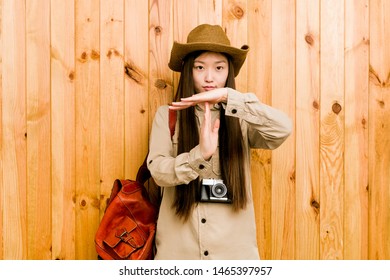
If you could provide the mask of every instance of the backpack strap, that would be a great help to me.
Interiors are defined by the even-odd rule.
[[[169,108],[169,127],[171,135],[171,139],[172,138],[175,132],[175,129],[177,117],[177,111],[173,110],[170,110]]]

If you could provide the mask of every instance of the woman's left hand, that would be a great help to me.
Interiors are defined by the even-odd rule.
[[[216,104],[221,102],[225,102],[226,104],[227,98],[227,88],[219,88],[208,91],[207,91],[192,95],[191,97],[183,98],[178,102],[172,102],[172,103],[169,107],[169,109],[174,110],[180,110],[188,108],[192,106],[194,106],[200,103],[208,102],[210,104]]]

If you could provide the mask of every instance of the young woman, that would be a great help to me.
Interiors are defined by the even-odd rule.
[[[157,185],[163,188],[163,195],[156,232],[157,259],[259,259],[256,237],[256,228],[250,178],[250,148],[275,149],[287,138],[291,130],[291,121],[285,114],[260,102],[254,93],[241,93],[235,90],[235,78],[244,62],[249,48],[246,44],[240,48],[232,47],[221,26],[204,24],[195,28],[189,33],[186,44],[175,42],[172,49],[169,65],[170,69],[181,73],[175,100],[172,104],[160,107],[156,113],[152,127],[148,160],[148,167]],[[177,111],[176,134],[171,138],[168,122],[169,110]]]

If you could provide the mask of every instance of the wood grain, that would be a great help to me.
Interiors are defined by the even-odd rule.
[[[242,45],[248,45],[247,28],[248,25],[247,20],[247,1],[245,0],[235,1],[237,0],[224,0],[223,9],[223,26],[230,41],[231,45],[237,48],[241,48]],[[245,92],[247,91],[247,65],[245,62],[235,80],[236,84],[236,88],[240,91]]]
[[[390,259],[390,175],[390,135],[389,131],[390,123],[390,112],[388,108],[390,101],[390,54],[389,50],[390,42],[390,31],[388,27],[390,19],[390,2],[383,0],[370,1],[370,43],[369,108],[369,242],[368,247],[369,253],[369,259]]]
[[[93,240],[100,221],[100,131],[100,53],[100,8],[98,0],[78,1],[75,4],[75,72],[77,76],[75,79],[75,135],[76,139],[75,143],[76,147],[75,161],[76,171],[76,194],[77,194],[75,211],[76,217],[76,236],[75,245],[76,259],[96,259],[97,255],[93,242],[85,242],[85,240]]]
[[[26,1],[26,62],[26,66],[27,122],[27,202],[28,259],[51,259],[52,234],[51,213],[52,204],[51,189],[51,174],[50,170],[51,162],[51,152],[50,145],[41,145],[46,142],[50,144],[51,136],[50,80],[50,2],[46,1]]]
[[[246,62],[248,70],[248,81],[247,90],[256,94],[260,101],[269,105],[272,103],[272,67],[272,16],[271,18],[272,0],[266,1],[248,1],[248,44],[250,48]],[[259,252],[261,259],[272,259],[271,210],[271,190],[272,186],[271,159],[272,151],[260,150],[251,150],[251,156],[252,192],[253,196],[257,229],[257,236]]]
[[[74,3],[71,1],[51,0],[51,120],[52,124],[51,133],[52,162],[51,166],[52,178],[52,235],[53,233],[52,256],[53,259],[75,259],[76,255],[75,250],[76,229],[75,224],[76,180],[75,159],[75,89],[74,80],[75,76],[74,25]]]
[[[26,112],[26,100],[25,49],[26,45],[25,36],[25,5],[24,1],[6,1],[4,0],[2,4],[2,37],[3,45],[12,47],[2,49],[2,85],[3,89],[2,104],[3,121],[2,130],[2,162],[3,174],[2,180],[3,194],[3,203],[2,207],[3,221],[3,259],[27,259],[27,252],[28,248],[27,239],[27,211],[26,207],[27,199],[27,184],[26,180],[27,176],[26,169],[27,171]]]
[[[212,24],[222,25],[223,3],[224,0],[212,0],[214,1],[206,0],[199,0],[197,1],[198,5],[198,12],[197,10],[198,23],[201,24],[205,23]]]
[[[319,168],[319,136],[320,77],[320,32],[319,28],[320,20],[320,1],[307,0],[297,2],[297,22],[296,45],[297,43],[296,58],[296,155],[296,217],[295,221],[296,231],[296,248],[295,259],[319,259],[319,234],[320,212],[321,203],[320,199]]]
[[[344,259],[368,259],[368,143],[368,92],[369,88],[368,84],[369,68],[369,26],[368,22],[369,18],[368,1],[364,0],[356,1],[346,0],[345,5],[345,78],[345,92],[345,163],[344,220]]]
[[[150,112],[149,117],[149,123],[152,123],[155,113],[160,105],[167,104],[172,101],[173,95],[173,76],[172,71],[169,70],[168,65],[171,50],[173,42],[173,27],[172,6],[173,1],[169,0],[162,1],[160,0],[151,0],[149,3],[149,108]]]
[[[142,163],[147,153],[148,149],[149,114],[150,114],[148,103],[149,99],[148,59],[148,53],[143,50],[148,50],[148,30],[149,26],[148,17],[143,17],[135,22],[132,20],[141,14],[147,14],[149,7],[147,1],[125,0],[125,54],[124,58],[125,62],[125,155],[125,178],[135,178],[139,167]]]
[[[3,152],[2,154],[3,148],[3,143],[2,139],[3,131],[3,116],[2,111],[3,104],[2,100],[3,92],[3,81],[2,83],[3,75],[2,50],[0,50],[0,240],[3,240],[3,212],[2,210],[4,209],[3,204],[4,199],[3,184]],[[0,21],[0,44],[2,47],[3,43],[2,28],[3,27],[2,22],[3,17],[2,13],[3,9],[3,5],[2,0],[0,0],[0,16],[1,14]],[[4,243],[0,242],[0,260],[4,259],[3,254],[3,244]]]
[[[320,118],[320,203],[320,259],[343,259],[344,242],[343,244],[344,230],[343,231],[344,216],[344,119],[345,113],[344,90],[344,1],[334,0],[328,1],[321,1],[320,10],[321,8],[321,66],[320,71],[321,75]]]
[[[179,75],[167,68],[173,40],[185,41],[189,31],[200,23],[221,24],[234,46],[249,45],[251,51],[237,80],[237,88],[244,92],[254,92],[261,101],[287,113],[294,122],[294,132],[276,151],[256,150],[251,151],[251,170],[259,250],[261,259],[390,259],[390,177],[389,123],[390,39],[389,23],[390,5],[388,0],[181,0],[119,1],[79,0],[71,1],[49,0],[0,0],[1,17],[0,36],[0,241],[0,259],[95,259],[94,234],[104,211],[113,180],[117,178],[133,178],[147,150],[151,123],[158,106],[171,102]]]
[[[271,223],[272,229],[272,259],[293,259],[295,255],[295,145],[295,134],[294,127],[292,133],[289,137],[282,145],[272,152],[272,219]],[[294,124],[295,122],[294,110],[295,106],[295,26],[296,19],[295,12],[295,1],[276,0],[278,1],[272,1],[272,44],[273,48],[272,55],[272,106],[285,112],[291,119]]]
[[[124,140],[124,115],[125,109],[124,104],[125,100],[124,95],[124,14],[123,10],[124,0],[112,2],[107,1],[101,2],[100,11],[100,44],[101,48],[100,63],[100,91],[101,95],[100,104],[101,124],[100,131],[101,147],[100,153],[101,190],[103,197],[100,207],[102,217],[106,206],[105,201],[109,197],[114,180],[118,178],[124,178],[124,157],[125,153]]]

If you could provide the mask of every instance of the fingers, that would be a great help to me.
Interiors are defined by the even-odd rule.
[[[204,118],[203,122],[201,126],[201,130],[199,142],[202,155],[205,160],[209,160],[215,152],[217,148],[218,142],[219,119],[215,121],[214,125],[212,125],[211,120],[211,113],[210,106],[209,102],[204,102]]]
[[[196,94],[195,94],[189,97],[183,98],[178,102],[173,102],[171,103],[169,108],[172,110],[182,110],[190,107],[199,104],[207,102],[211,104],[214,104],[227,101],[227,89],[225,88],[220,88]]]
[[[204,103],[205,107],[205,116],[206,118],[206,114],[209,119],[210,115],[210,106],[209,102],[206,102]]]
[[[210,131],[211,129],[211,125],[210,118],[211,120],[210,106],[208,102],[205,102],[204,105],[204,111],[205,109],[204,116],[204,125],[206,129]]]
[[[188,102],[192,102],[196,104],[206,102],[206,101],[212,104],[215,104],[221,102],[226,102],[227,100],[227,88],[216,88],[216,89],[199,93],[195,94],[189,97],[183,98],[182,97],[181,101]]]
[[[169,105],[169,109],[174,110],[182,110],[190,107],[195,105],[197,105],[192,102],[185,102],[179,101],[181,102],[173,102]]]

